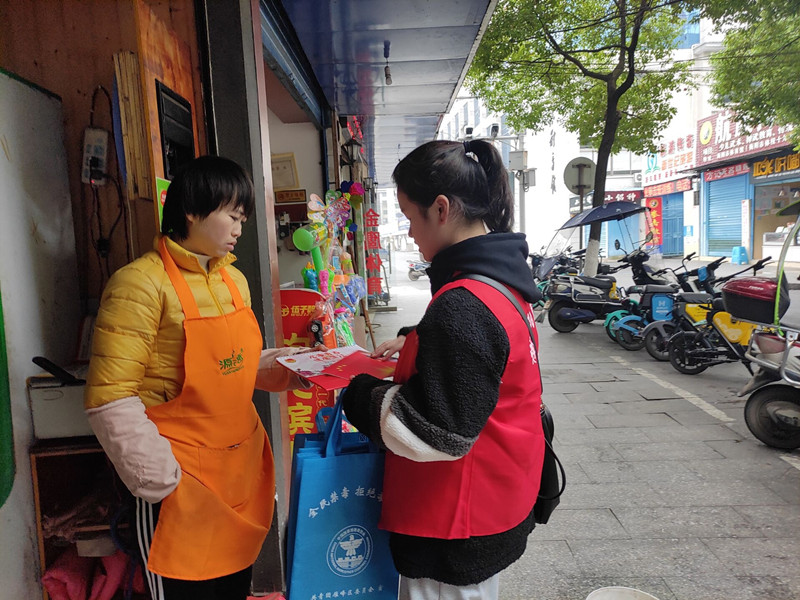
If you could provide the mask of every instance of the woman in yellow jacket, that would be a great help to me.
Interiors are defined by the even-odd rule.
[[[305,387],[304,382],[276,362],[276,357],[298,351],[290,348],[262,350],[263,338],[250,305],[250,292],[245,278],[233,265],[233,250],[254,204],[253,181],[234,161],[208,155],[195,160],[172,181],[164,206],[162,230],[153,250],[114,273],[104,291],[95,328],[85,401],[89,422],[123,482],[137,499],[137,535],[153,600],[199,599],[244,600],[249,592],[252,567],[272,521],[275,492],[274,467],[270,444],[251,399],[254,387],[271,391]]]

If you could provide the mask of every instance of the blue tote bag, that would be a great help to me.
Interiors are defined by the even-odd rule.
[[[384,455],[361,434],[341,432],[342,410],[339,398],[323,435],[310,435],[295,441],[295,453],[293,461],[287,542],[288,600],[317,600],[349,596],[378,600],[397,599],[399,577],[392,560],[389,548],[389,533],[377,528],[382,504]]]

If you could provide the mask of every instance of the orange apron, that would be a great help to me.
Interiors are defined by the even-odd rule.
[[[185,315],[184,328],[186,343],[184,356],[185,380],[180,394],[164,404],[147,409],[148,416],[169,441],[182,470],[182,478],[176,489],[163,500],[149,555],[148,570],[166,577],[185,580],[206,580],[238,572],[254,563],[271,524],[275,498],[274,466],[270,444],[252,400],[262,341],[261,333],[253,312],[245,305],[235,284],[223,268],[220,272],[231,293],[235,310],[229,314],[202,318],[190,289],[162,239],[159,248],[166,270],[179,298]]]

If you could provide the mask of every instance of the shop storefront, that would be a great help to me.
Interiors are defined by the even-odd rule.
[[[777,210],[772,193],[780,193],[780,186],[776,189],[768,188],[756,193],[756,177],[770,187],[774,178],[767,184],[767,174],[789,181],[791,176],[785,173],[785,159],[781,164],[781,174],[774,175],[775,165],[773,161],[776,156],[785,156],[789,145],[789,127],[759,126],[749,130],[736,121],[733,111],[724,110],[697,122],[697,167],[703,170],[703,190],[701,204],[701,253],[710,256],[731,256],[735,247],[744,246],[750,259],[762,257],[763,234],[781,225],[772,217]],[[755,176],[755,166],[762,163],[762,174]],[[771,168],[773,173],[766,173]]]
[[[656,210],[660,212],[660,227],[654,233],[654,241],[661,246],[661,251],[664,256],[684,256],[684,193],[692,191],[691,178],[683,178],[665,183],[644,187],[645,202],[652,212]]]
[[[645,202],[651,209],[651,213],[655,210],[659,212],[660,222],[659,231],[654,233],[665,256],[681,256],[696,249],[696,239],[694,235],[697,218],[693,200],[694,195],[692,181],[687,175],[695,166],[695,135],[690,131],[682,135],[667,139],[660,146],[658,152],[649,155],[645,169],[642,174]]]
[[[752,227],[753,233],[753,254],[755,259],[770,256],[777,258],[787,234],[796,217],[781,217],[776,214],[780,209],[791,203],[800,201],[800,153],[788,151],[775,156],[767,157],[751,163],[750,182],[754,186]],[[787,260],[794,262],[800,261],[800,246],[796,241],[788,250]]]
[[[751,188],[748,177],[749,167],[747,163],[738,164],[705,171],[703,175],[704,188],[703,221],[705,233],[702,254],[709,256],[731,256],[733,248],[739,246],[749,247],[748,236],[743,235],[743,228],[747,228],[750,219],[749,212],[749,204],[744,204],[751,196]]]

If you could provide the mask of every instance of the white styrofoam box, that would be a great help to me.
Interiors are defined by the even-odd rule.
[[[38,383],[31,384],[32,380],[41,383],[42,377],[28,378],[28,390],[35,437],[39,439],[85,436],[94,435],[84,411],[84,385],[70,385],[42,386]]]

